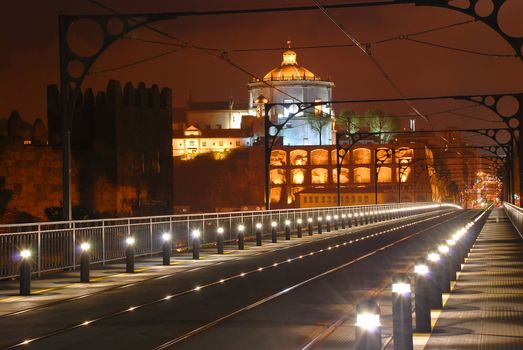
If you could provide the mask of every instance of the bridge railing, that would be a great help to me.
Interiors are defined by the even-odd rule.
[[[162,233],[172,233],[172,249],[181,251],[191,246],[191,232],[196,229],[201,231],[201,244],[213,244],[216,240],[217,227],[223,227],[225,240],[232,241],[236,239],[240,223],[245,227],[244,234],[246,240],[254,238],[257,223],[261,223],[265,234],[270,232],[272,222],[276,222],[278,231],[284,231],[286,219],[291,222],[291,227],[295,228],[298,219],[302,219],[304,228],[307,224],[307,219],[312,218],[315,226],[319,217],[325,218],[346,215],[367,214],[375,212],[398,213],[402,216],[414,214],[444,206],[454,206],[450,204],[426,203],[403,203],[393,204],[279,210],[196,214],[86,220],[5,225],[0,225],[0,279],[18,276],[20,250],[30,249],[33,263],[33,273],[64,269],[73,269],[79,265],[80,244],[87,241],[90,245],[91,264],[104,264],[110,261],[125,259],[126,238],[131,237],[135,238],[135,251],[137,256],[153,255],[161,252],[163,242]]]
[[[503,205],[510,220],[521,236],[523,237],[523,208],[521,208],[512,204],[507,202],[503,202]]]

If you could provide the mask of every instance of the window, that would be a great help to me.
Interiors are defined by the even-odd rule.
[[[323,196],[321,196],[321,203],[325,203],[325,197]]]
[[[236,146],[239,147],[240,147],[240,140],[237,140],[236,142]]]
[[[205,129],[208,130],[212,129],[211,128],[211,125],[205,125]]]
[[[219,141],[219,146],[223,146],[223,141]]]
[[[362,201],[362,196],[358,196],[358,203],[361,203]]]
[[[369,198],[367,194],[364,198],[365,199],[365,203],[368,203],[369,202]]]
[[[216,124],[216,129],[222,129],[222,125],[220,124]]]
[[[303,198],[303,202],[306,203],[307,203],[307,198],[305,195]]]
[[[309,203],[313,203],[313,199],[312,198],[314,197],[310,196],[309,197]]]
[[[191,147],[195,147],[195,141],[194,140],[190,140],[189,142],[189,146]]]
[[[315,196],[315,203],[318,203],[318,196]]]
[[[206,147],[206,141],[202,141],[202,147]]]
[[[327,202],[330,203],[331,201],[331,200],[330,196],[327,196]]]
[[[352,202],[355,203],[356,202],[355,195],[352,195]]]

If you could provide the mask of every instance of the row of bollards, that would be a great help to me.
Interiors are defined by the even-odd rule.
[[[325,228],[328,233],[331,229],[338,230],[340,224],[342,229],[349,227],[398,218],[410,214],[410,208],[379,210],[372,210],[368,208],[360,212],[346,213],[340,215],[326,215]],[[31,250],[23,249],[20,253],[20,295],[31,295]],[[90,282],[90,246],[88,242],[80,243],[80,282],[85,283]],[[135,273],[135,239],[127,236],[126,240],[127,246],[125,251],[126,273]],[[170,265],[172,246],[172,233],[162,233],[162,265]],[[192,230],[192,259],[200,259],[200,230]],[[216,238],[217,254],[224,254],[224,228],[218,227]],[[237,241],[239,250],[243,250],[245,246],[245,226],[241,224],[238,227]],[[255,228],[255,238],[257,246],[261,246],[263,236],[261,223],[256,223]],[[271,224],[271,243],[278,243],[278,222],[274,221]],[[296,234],[298,238],[302,238],[303,232],[303,220],[299,217],[296,221]],[[291,240],[291,220],[285,219],[285,240]],[[319,216],[316,225],[318,234],[323,234],[324,223],[323,217]],[[307,232],[308,236],[313,236],[313,218],[307,218]]]
[[[448,293],[451,289],[451,284],[456,278],[457,272],[461,270],[461,266],[479,233],[479,228],[469,231],[475,222],[470,221],[444,242],[438,246],[437,251],[430,251],[426,258],[418,258],[415,263],[414,270],[414,300],[415,328],[416,332],[427,333],[432,331],[431,318],[431,309],[442,309],[442,293]],[[413,350],[413,338],[412,295],[410,278],[408,274],[401,273],[394,276],[392,280],[392,318],[394,350]],[[355,350],[382,350],[380,315],[380,306],[372,299],[367,299],[360,302],[356,307],[356,333]]]

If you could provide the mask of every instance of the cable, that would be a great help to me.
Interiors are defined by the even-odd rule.
[[[316,0],[312,0],[316,5],[332,23],[348,37],[352,42],[358,46],[368,58],[372,61],[375,66],[398,94],[402,97],[404,101],[413,111],[417,115],[425,120],[429,125],[432,129],[432,124],[429,119],[425,116],[410,102],[399,88],[377,60],[370,52],[370,45],[368,44],[364,46],[351,34],[343,28],[343,26],[336,22],[333,17],[331,17],[325,8]]]
[[[166,56],[179,51],[182,48],[178,48],[178,49],[171,50],[152,56],[141,59],[133,62],[118,66],[101,70],[88,72],[87,75],[94,75],[107,73],[127,68],[143,63],[162,57]]]
[[[246,69],[235,63],[231,61],[228,56],[226,51],[221,51],[220,53],[216,53],[215,50],[208,50],[207,48],[196,46],[180,38],[174,36],[168,33],[158,29],[148,24],[142,26],[160,35],[176,41],[180,43],[182,47],[194,49],[210,55],[216,58],[220,59],[253,78],[273,89],[292,99],[301,103],[302,101],[264,80],[258,77]],[[87,0],[87,1],[112,13],[116,15],[121,17],[121,14],[115,10],[95,0]]]
[[[518,54],[506,54],[492,53],[488,53],[477,51],[448,46],[427,41],[405,37],[405,40],[424,45],[434,47],[446,49],[454,51],[472,54],[489,57],[504,58],[518,58]]]
[[[453,114],[462,117],[475,120],[487,122],[494,123],[501,123],[505,124],[505,122],[504,121],[494,120],[490,120],[478,117],[475,117],[460,113],[457,113],[453,111],[450,112],[450,114]]]

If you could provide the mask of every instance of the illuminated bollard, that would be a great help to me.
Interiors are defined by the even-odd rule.
[[[262,246],[262,224],[260,223],[256,223],[255,227],[256,245],[258,246]]]
[[[169,266],[170,264],[171,250],[171,241],[172,235],[169,233],[163,233],[162,236],[163,241],[162,250],[162,262],[164,266]]]
[[[344,229],[345,229],[346,223],[345,225],[346,218],[346,214],[342,214],[341,217],[341,228]]]
[[[382,345],[381,338],[380,308],[374,300],[368,299],[357,304],[356,309],[357,317],[356,328],[355,350],[381,350]]]
[[[197,229],[196,229],[192,231],[192,258],[195,260],[199,260],[200,256],[200,238],[201,234],[199,230]]]
[[[271,235],[272,243],[277,243],[277,227],[278,223],[276,221],[272,221],[274,222],[271,222]]]
[[[369,217],[369,223],[374,223],[374,216],[375,212],[374,211],[370,211],[367,213]]]
[[[415,312],[416,332],[431,332],[431,309],[433,288],[430,279],[430,273],[429,266],[423,257],[416,260],[414,269],[415,275]]]
[[[291,223],[290,220],[285,220],[285,240],[290,240],[291,238],[291,226],[290,228]]]
[[[297,224],[297,238],[302,238],[302,220],[303,219],[299,218],[296,220]]]
[[[90,244],[86,242],[85,242],[80,245],[81,252],[80,257],[80,282],[83,283],[89,283],[90,281],[90,256],[89,254]]]
[[[450,292],[450,285],[451,281],[455,279],[455,273],[453,270],[454,266],[450,256],[450,248],[446,244],[442,244],[438,246],[438,250],[442,259],[440,263],[443,271],[442,278],[442,282],[441,289],[444,294]],[[451,276],[454,275],[454,278]]]
[[[449,255],[452,266],[451,278],[452,280],[456,280],[456,272],[461,270],[461,264],[459,258],[459,249],[457,245],[456,246],[456,241],[452,239],[449,239],[445,241],[448,247],[449,245]]]
[[[135,241],[134,237],[128,237],[127,239],[126,237],[126,242],[127,246],[125,251],[126,261],[126,272],[129,273],[134,273],[135,271]]]
[[[216,240],[217,254],[224,254],[224,230],[222,227],[218,227],[217,230]]]
[[[334,215],[334,230],[338,231],[337,230],[339,229],[338,222],[338,217],[339,219],[338,215]]]
[[[308,218],[308,235],[311,236],[313,235],[313,229],[312,224],[313,220],[312,218]]]
[[[352,215],[353,217],[352,213],[350,213],[347,215],[348,219],[348,227],[351,228],[352,226]]]
[[[317,220],[317,224],[318,234],[322,234],[323,227],[322,226],[322,222],[323,218],[322,217],[318,217]]]
[[[241,223],[238,227],[238,233],[237,237],[238,243],[238,249],[240,250],[244,250],[244,234],[245,226],[242,224]]]
[[[437,253],[433,252],[428,254],[429,268],[431,272],[432,291],[431,296],[431,308],[436,309],[442,309],[442,287],[441,287],[443,280],[441,264],[441,256]]]
[[[410,280],[406,274],[398,274],[392,278],[392,308],[393,330],[394,350],[413,350],[412,310],[412,300]]]
[[[29,296],[31,293],[31,250],[25,249],[20,252],[21,263],[20,266],[20,281],[19,288],[21,296]]]
[[[332,219],[330,215],[327,215],[326,218],[326,226],[327,232],[331,232],[331,221]]]
[[[364,215],[365,221],[365,225],[368,225],[369,223],[369,212],[365,212],[363,213]]]

